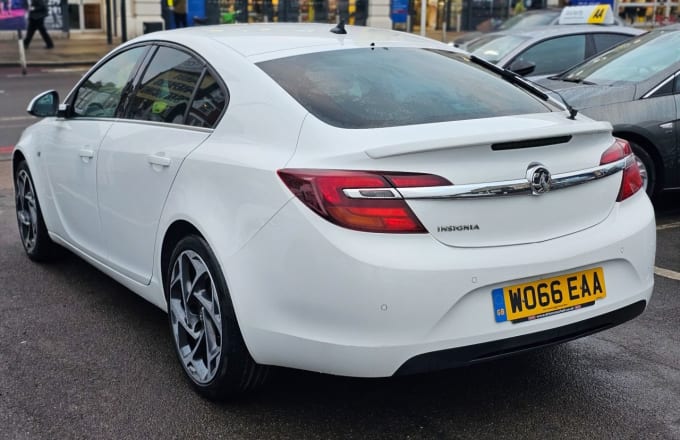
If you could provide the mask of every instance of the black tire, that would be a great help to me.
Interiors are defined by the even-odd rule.
[[[15,207],[20,236],[21,241],[26,253],[31,260],[39,262],[48,261],[56,256],[58,247],[50,238],[46,227],[44,221],[39,202],[31,174],[26,161],[21,161],[18,166],[15,175]]]
[[[658,188],[657,185],[657,172],[655,164],[649,153],[639,145],[631,141],[628,141],[634,153],[644,167],[644,171],[641,166],[641,173],[646,172],[647,178],[647,183],[646,192],[651,199],[656,193]]]
[[[198,235],[190,235],[179,241],[172,253],[165,274],[164,288],[168,307],[168,319],[175,352],[188,380],[199,393],[208,399],[220,401],[228,399],[261,386],[265,381],[268,375],[269,368],[258,364],[253,360],[243,340],[226,283],[216,258],[206,241]],[[210,346],[219,340],[220,351],[219,358],[215,363],[209,359]],[[182,285],[187,286],[186,282],[178,281],[184,279],[193,279],[191,292],[182,291]],[[189,365],[182,353],[194,353]],[[203,333],[201,337],[190,336],[190,332]],[[221,335],[217,326],[211,323],[221,322]],[[206,267],[206,272],[200,272],[201,263]],[[207,370],[207,374],[203,378],[201,372]],[[212,306],[207,306],[208,297]],[[199,354],[202,349],[207,351]],[[185,298],[183,305],[181,298]]]

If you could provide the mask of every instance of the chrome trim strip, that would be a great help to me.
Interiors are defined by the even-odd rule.
[[[84,121],[95,121],[100,122],[104,121],[109,122],[121,123],[152,126],[157,127],[163,127],[188,131],[199,132],[209,134],[213,133],[215,129],[207,127],[200,127],[181,124],[161,122],[157,121],[140,120],[108,117],[70,117],[61,119],[71,122]]]
[[[668,83],[674,80],[676,76],[680,75],[680,72],[677,72],[672,75],[664,80],[652,89],[643,95],[640,99],[647,99],[653,97],[654,94]]]
[[[396,189],[392,188],[360,188],[358,189],[343,189],[343,193],[348,197],[354,199],[402,199],[401,195]]]
[[[479,198],[499,196],[532,195],[531,183],[526,179],[512,180],[477,184],[457,185],[431,187],[397,188],[404,199],[446,199]],[[613,175],[622,170],[634,160],[634,156],[630,155],[615,162],[583,170],[564,173],[553,175],[551,181],[551,191],[571,187]]]
[[[204,127],[200,127],[181,124],[174,123],[170,123],[155,121],[142,120],[130,119],[118,118],[113,121],[120,123],[127,123],[132,124],[153,126],[158,127],[163,127],[191,131],[199,132],[209,134],[214,132],[214,128]]]

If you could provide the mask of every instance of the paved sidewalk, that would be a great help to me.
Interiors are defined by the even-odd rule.
[[[29,49],[25,52],[28,66],[58,66],[81,65],[91,65],[95,63],[108,52],[119,44],[120,39],[114,39],[114,44],[108,46],[105,35],[96,34],[67,38],[59,38],[61,35],[53,35],[54,49],[46,49],[40,35],[36,34]],[[18,41],[15,36],[14,39],[0,39],[0,66],[20,66]]]
[[[49,50],[45,48],[39,33],[35,35],[30,47],[26,52],[27,66],[57,66],[92,65],[120,43],[120,39],[115,37],[113,45],[107,45],[105,34],[71,34],[70,38],[65,38],[59,33],[51,32],[54,41],[55,47]],[[0,67],[20,66],[18,42],[16,36],[12,39],[0,39]],[[442,42],[443,35],[441,31],[428,31],[426,36]],[[448,32],[446,40],[452,41],[458,33]]]

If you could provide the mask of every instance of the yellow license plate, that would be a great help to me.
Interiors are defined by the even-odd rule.
[[[556,277],[543,279],[527,283],[493,289],[492,294],[496,322],[510,321],[514,323],[540,318],[569,311],[593,304],[597,300],[606,297],[605,278],[601,267],[590,269]]]

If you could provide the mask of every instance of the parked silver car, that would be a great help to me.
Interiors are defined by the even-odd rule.
[[[511,17],[503,21],[496,21],[490,30],[494,32],[498,31],[521,30],[531,29],[543,26],[552,25],[560,25],[560,16],[564,8],[547,8],[530,10]],[[453,42],[456,47],[460,47],[486,34],[488,31],[483,32],[479,31],[467,32],[460,36]],[[614,16],[612,24],[623,26],[627,25],[625,21],[618,17]]]
[[[549,26],[490,33],[461,46],[464,50],[522,75],[535,77],[543,77],[561,72],[634,36],[640,35],[646,31],[630,27],[620,26],[579,25],[566,25],[564,26]]]

